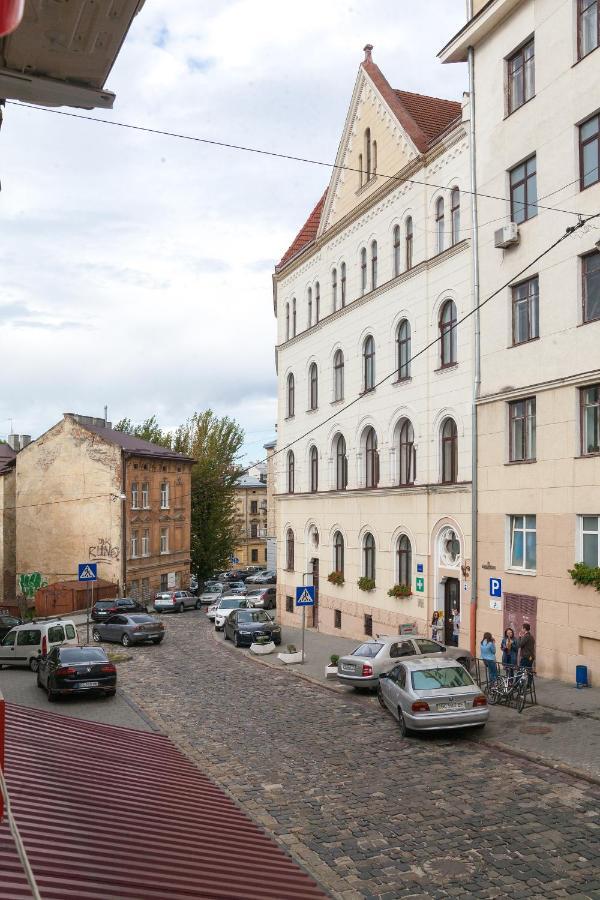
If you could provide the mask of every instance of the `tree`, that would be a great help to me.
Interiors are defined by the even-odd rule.
[[[123,418],[114,426],[116,430],[130,434],[155,444],[169,448],[172,448],[172,436],[168,431],[164,431],[158,424],[157,417],[153,415],[140,424],[134,426],[130,418]]]

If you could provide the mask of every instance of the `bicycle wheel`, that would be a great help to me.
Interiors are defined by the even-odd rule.
[[[526,701],[527,688],[528,684],[525,679],[519,686],[519,691],[517,699],[517,709],[520,714],[525,707]]]
[[[491,705],[497,705],[501,700],[501,695],[496,685],[494,683],[488,690],[487,696],[488,698],[488,703]]]

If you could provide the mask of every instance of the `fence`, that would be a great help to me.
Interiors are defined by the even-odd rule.
[[[471,673],[481,689],[488,696],[488,700],[491,705],[505,705],[515,709],[520,713],[528,705],[537,705],[537,700],[535,682],[535,671],[529,667],[507,666],[496,662],[486,666],[486,661],[477,658],[472,661],[471,668]]]

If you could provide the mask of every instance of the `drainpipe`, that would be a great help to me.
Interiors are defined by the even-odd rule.
[[[480,357],[480,313],[478,308],[480,300],[478,223],[477,184],[476,165],[475,94],[474,49],[471,45],[468,49],[468,72],[470,107],[470,180],[472,239],[471,243],[473,274],[472,289],[473,293],[474,317],[474,372],[472,396],[472,476],[471,521],[472,548],[471,555],[470,647],[471,653],[476,656],[476,636],[478,589],[478,412],[477,401],[479,397],[481,380]],[[472,19],[473,11],[472,0],[468,0],[467,7],[468,19]]]

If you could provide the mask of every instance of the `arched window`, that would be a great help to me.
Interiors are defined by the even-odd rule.
[[[444,249],[444,200],[441,196],[436,203],[436,213],[435,217],[436,227],[437,251],[440,254]]]
[[[359,154],[359,190],[363,185],[363,154]]]
[[[295,337],[297,332],[297,319],[296,300],[297,299],[293,298],[292,303],[292,336]]]
[[[361,293],[364,294],[367,288],[367,253],[366,248],[363,247],[360,252],[361,278]]]
[[[292,529],[288,529],[286,535],[286,569],[292,571],[294,570],[294,534]]]
[[[318,491],[318,452],[317,447],[313,445],[310,451],[310,489],[312,493]]]
[[[335,312],[337,308],[337,270],[335,267],[332,271],[332,308]]]
[[[457,362],[457,315],[455,303],[451,300],[444,301],[441,311],[439,324],[440,332],[440,349],[441,367],[453,365]]]
[[[318,369],[316,363],[312,363],[309,370],[309,408],[315,411],[318,407]]]
[[[377,286],[378,265],[377,246],[377,241],[373,240],[371,244],[371,289],[374,290]]]
[[[346,304],[346,266],[345,262],[342,262],[340,267],[341,271],[341,303],[342,309]]]
[[[348,464],[346,450],[346,443],[344,437],[340,434],[337,438],[335,448],[336,446],[336,490],[346,490],[348,479]]]
[[[399,324],[397,331],[396,344],[397,342],[397,362],[398,380],[409,379],[411,372],[410,368],[411,352],[411,333],[410,324],[407,319],[403,319]]]
[[[370,488],[377,487],[379,482],[379,459],[377,435],[373,427],[369,427],[366,434],[365,443],[365,487]]]
[[[315,324],[319,323],[320,317],[320,283],[317,281],[315,284]]]
[[[336,531],[334,535],[333,547],[334,549],[334,558],[333,562],[334,566],[334,571],[344,574],[344,541],[343,536],[340,531]]]
[[[398,584],[404,585],[408,587],[412,587],[412,550],[410,541],[407,535],[403,534],[398,538],[397,545],[397,572]]]
[[[452,245],[456,244],[460,239],[460,192],[458,187],[455,187],[451,193],[451,229]]]
[[[376,556],[375,541],[373,535],[369,532],[365,534],[363,541],[363,573],[364,577],[369,578],[375,581],[376,567]]]
[[[371,135],[370,128],[366,128],[364,136],[364,152],[366,164],[366,182],[371,178],[372,166],[371,149],[372,151],[371,142]]]
[[[312,309],[313,305],[312,296],[312,288],[309,287],[308,290],[308,328],[312,327]]]
[[[290,307],[289,303],[286,303],[286,340],[289,340],[290,336]]]
[[[293,373],[290,373],[287,378],[287,417],[290,418],[295,415],[295,382]]]
[[[398,447],[399,455],[399,485],[409,485],[414,484],[416,473],[416,452],[414,444],[414,430],[412,424],[409,419],[404,419],[400,425],[399,434],[399,443]]]
[[[289,493],[294,493],[295,485],[295,457],[293,451],[289,450],[287,458],[287,488]]]
[[[457,481],[458,469],[458,441],[457,428],[456,424],[452,418],[447,418],[442,425],[441,436],[442,478],[442,483],[454,483]]]
[[[400,226],[396,225],[393,230],[393,272],[395,277],[400,274]]]
[[[344,356],[342,351],[339,348],[334,355],[334,401],[342,400],[344,396]]]
[[[375,385],[375,346],[373,337],[370,334],[365,340],[363,347],[363,387],[365,392],[373,389]]]
[[[406,270],[410,270],[413,265],[413,221],[411,216],[407,216],[405,223],[405,264]]]

